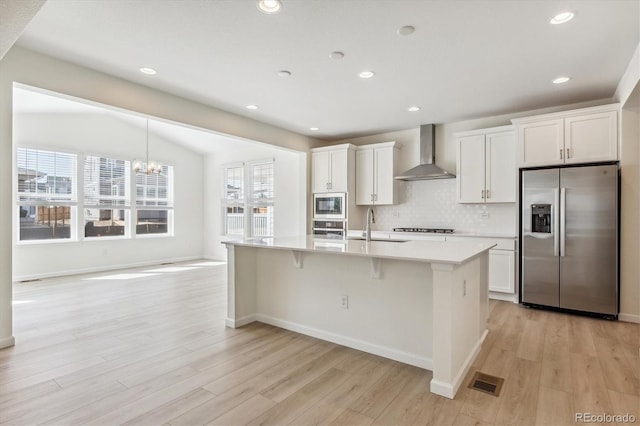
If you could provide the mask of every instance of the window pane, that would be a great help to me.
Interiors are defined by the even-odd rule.
[[[273,181],[274,177],[273,170],[273,162],[265,163],[252,165],[252,181],[253,185],[252,192],[252,197],[254,201],[267,200],[271,200],[273,197]]]
[[[263,207],[253,207],[252,234],[254,236],[273,236],[273,206],[267,206]]]
[[[121,236],[125,236],[126,224],[126,214],[124,209],[119,210],[113,209],[98,209],[86,208],[84,211],[85,225],[84,229],[85,237]]]
[[[129,187],[130,161],[93,156],[86,156],[84,164],[84,204],[91,206],[99,206],[130,207]]]
[[[226,209],[226,235],[244,235],[244,208],[239,206],[228,206]]]
[[[76,155],[72,154],[41,150],[22,148],[17,148],[18,186],[18,196],[20,201],[37,200],[56,200],[73,202],[76,198],[74,188],[75,183]]]
[[[169,210],[137,210],[136,234],[140,235],[151,234],[164,234],[168,233]]]
[[[75,208],[67,206],[43,205],[19,205],[19,221],[20,225],[19,232],[19,241],[36,240],[70,239],[70,233],[71,229],[70,225],[72,216],[75,212]]]
[[[243,167],[232,167],[226,169],[226,200],[240,200],[244,198],[243,189]]]
[[[173,180],[173,166],[162,165],[162,170],[160,174],[146,174],[142,173],[136,175],[136,189],[137,197],[136,202],[137,206],[154,206],[173,207],[173,194],[172,190]]]

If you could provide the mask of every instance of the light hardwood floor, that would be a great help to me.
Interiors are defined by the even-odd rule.
[[[469,425],[474,424],[574,424],[574,413],[632,414],[640,425],[640,326],[528,309],[506,302],[490,302],[489,334],[465,384],[476,370],[506,378],[499,398],[463,387],[453,401],[428,392],[431,372],[256,322],[238,330],[224,327],[226,267],[204,261],[14,284],[14,323],[15,347],[0,350],[0,424],[150,425],[329,424],[344,425],[377,424]]]

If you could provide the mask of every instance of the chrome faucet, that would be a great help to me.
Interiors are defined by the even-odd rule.
[[[372,208],[368,208],[366,215],[366,222],[364,230],[363,228],[363,232],[362,236],[365,238],[366,242],[370,242],[371,240],[371,223],[375,223],[375,219],[374,214]]]

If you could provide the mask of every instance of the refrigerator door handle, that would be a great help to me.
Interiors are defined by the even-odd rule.
[[[560,204],[559,200],[560,198],[558,189],[554,189],[554,210],[552,210],[553,234],[554,239],[553,244],[554,256],[557,257],[559,256],[560,243],[559,236],[559,223],[557,211]]]
[[[560,256],[564,257],[566,253],[565,244],[566,220],[566,188],[560,188]]]

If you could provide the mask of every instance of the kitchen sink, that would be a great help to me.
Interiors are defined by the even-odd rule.
[[[409,241],[409,240],[396,239],[384,238],[371,238],[371,241],[380,242],[386,242],[403,243]],[[353,236],[351,237],[347,237],[348,240],[358,240],[365,241],[365,237],[359,237]]]

